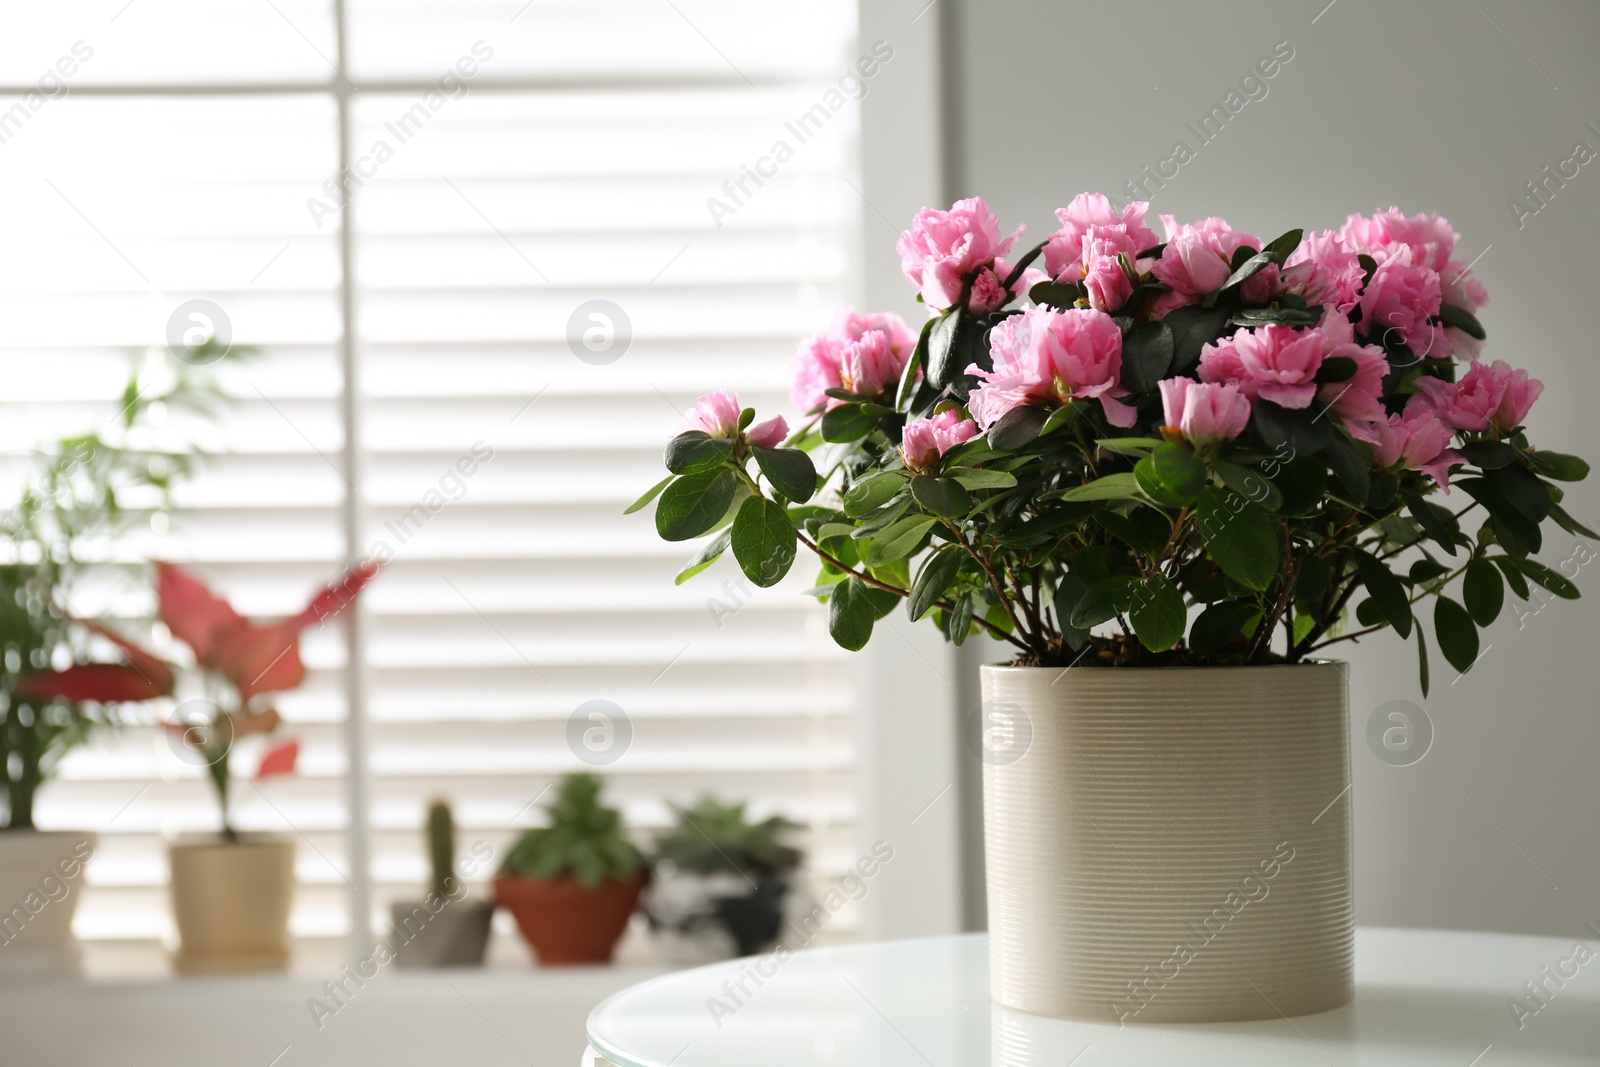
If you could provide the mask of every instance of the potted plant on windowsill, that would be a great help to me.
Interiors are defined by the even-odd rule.
[[[679,823],[655,842],[651,882],[643,906],[662,958],[674,964],[694,964],[756,954],[772,946],[781,931],[787,903],[798,890],[794,877],[803,854],[781,840],[798,827],[777,815],[755,824],[747,820],[743,803],[723,804],[708,795],[690,809],[678,811]]]
[[[32,476],[0,523],[5,562],[0,565],[0,777],[4,790],[0,835],[0,907],[7,921],[0,935],[0,971],[75,971],[79,954],[70,929],[85,881],[83,872],[99,841],[91,830],[35,828],[36,798],[72,751],[106,727],[123,723],[127,705],[170,692],[169,668],[108,631],[73,619],[68,609],[89,577],[101,579],[116,567],[104,561],[102,544],[145,515],[141,507],[153,499],[159,508],[193,468],[190,455],[154,447],[149,415],[156,409],[180,408],[215,414],[214,365],[248,354],[242,347],[219,353],[208,343],[196,364],[147,360],[129,376],[120,396],[118,414],[91,432],[61,438],[40,449]],[[81,668],[63,675],[63,665]]]
[[[435,800],[429,805],[426,828],[431,868],[430,893],[421,901],[397,901],[391,906],[396,962],[402,968],[482,966],[494,908],[493,901],[468,899],[469,887],[455,872],[455,835],[451,809],[445,800]]]
[[[645,884],[647,869],[641,853],[623,834],[621,813],[601,803],[602,780],[593,774],[576,773],[563,780],[553,801],[546,808],[550,825],[525,832],[512,846],[494,883],[497,903],[508,909],[542,965],[608,963]]]
[[[1563,486],[1588,474],[1583,459],[1535,448],[1523,424],[1542,386],[1522,371],[1482,359],[1484,288],[1452,253],[1457,236],[1441,217],[1386,211],[1319,234],[1294,230],[1266,243],[1213,217],[1188,226],[1165,217],[1165,242],[1145,226],[1145,206],[1084,193],[1058,212],[1061,228],[1018,260],[982,199],[920,213],[898,244],[905,274],[933,314],[917,335],[895,316],[846,313],[799,351],[793,400],[809,417],[799,434],[719,393],[703,398],[665,454],[670,475],[628,510],[656,498],[656,529],[669,541],[714,535],[684,571],[692,575],[729,549],[752,583],[770,587],[792,567],[798,543],[819,555],[831,635],[849,650],[864,647],[876,622],[903,601],[911,619],[929,617],[957,645],[980,631],[1008,645],[1011,662],[982,669],[983,707],[968,719],[970,745],[983,761],[992,993],[1004,1005],[1035,1013],[1123,1022],[1219,1021],[1325,1011],[1352,996],[1351,834],[1345,669],[1324,656],[1383,628],[1416,639],[1424,695],[1432,652],[1465,674],[1509,591],[1578,596],[1570,579],[1535,560],[1546,522],[1577,536],[1596,537],[1562,508]]]

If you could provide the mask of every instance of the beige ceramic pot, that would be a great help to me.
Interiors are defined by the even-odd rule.
[[[83,869],[95,850],[97,835],[84,831],[42,831],[22,829],[0,831],[0,974],[72,974],[79,968],[78,947],[72,935],[72,919],[85,883]]]
[[[982,668],[984,706],[973,733],[983,766],[992,995],[1003,1006],[1041,1015],[1121,1023],[1218,1022],[1308,1014],[1340,1007],[1353,996],[1353,924],[1346,680],[1342,663],[1232,668]]]
[[[289,956],[288,923],[293,894],[295,847],[292,841],[248,838],[237,841],[180,842],[169,846],[172,905],[181,943],[173,961],[179,973],[216,974],[284,969]]]

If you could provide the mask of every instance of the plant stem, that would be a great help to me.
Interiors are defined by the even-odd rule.
[[[1477,559],[1478,555],[1474,553],[1463,566],[1445,576],[1434,589],[1423,591],[1408,599],[1408,605],[1414,605],[1429,595],[1438,595],[1442,589],[1457,577],[1463,574],[1470,563]],[[1307,654],[1339,641],[1354,640],[1390,626],[1390,622],[1386,621],[1357,631],[1332,638],[1305,650]]]

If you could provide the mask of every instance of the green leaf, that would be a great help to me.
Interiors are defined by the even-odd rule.
[[[876,535],[868,542],[862,554],[863,560],[870,566],[882,566],[911,555],[937,520],[927,516],[913,515],[898,520]]]
[[[1318,419],[1316,412],[1311,409],[1287,409],[1268,400],[1258,400],[1254,405],[1252,421],[1264,441],[1277,451],[1288,450],[1288,454],[1298,457],[1319,453],[1332,441],[1336,433],[1326,419]]]
[[[1551,451],[1541,450],[1527,454],[1532,463],[1541,474],[1558,481],[1582,481],[1589,475],[1590,465],[1580,457]]]
[[[793,564],[796,553],[796,532],[783,505],[762,496],[752,496],[741,505],[731,528],[731,546],[735,557],[747,577],[758,587],[771,587],[783,578]]]
[[[1155,449],[1150,456],[1139,460],[1134,471],[1136,481],[1145,494],[1160,503],[1175,507],[1187,506],[1195,501],[1206,486],[1207,474],[1204,462],[1192,452],[1178,445],[1164,442]]]
[[[1043,436],[1051,433],[1060,427],[1080,417],[1086,405],[1085,402],[1069,400],[1062,406],[1052,411],[1039,431],[1039,436]]]
[[[1164,443],[1161,439],[1148,437],[1125,437],[1099,440],[1096,444],[1099,449],[1117,454],[1133,456],[1142,456],[1148,454],[1158,446]]]
[[[1425,699],[1429,692],[1430,676],[1427,646],[1424,629],[1419,626],[1416,631],[1419,662],[1419,678],[1422,695]]]
[[[1118,472],[1083,484],[1062,492],[1058,498],[1061,502],[1129,499],[1142,500],[1144,496],[1137,483],[1133,472]]]
[[[1362,550],[1354,550],[1352,557],[1361,580],[1382,615],[1402,638],[1408,638],[1411,631],[1413,615],[1407,591],[1404,585],[1382,561]]]
[[[815,494],[817,486],[817,473],[809,455],[797,449],[770,449],[752,445],[752,451],[759,467],[771,485],[791,501],[803,503]]]
[[[1458,522],[1449,510],[1417,496],[1409,496],[1407,500],[1407,510],[1430,538],[1438,544],[1450,555],[1456,555],[1460,535]]]
[[[1157,382],[1167,376],[1172,365],[1175,345],[1173,330],[1163,321],[1151,321],[1135,322],[1123,335],[1121,383],[1137,395],[1155,391]]]
[[[1441,651],[1445,658],[1458,672],[1465,673],[1471,669],[1479,654],[1479,640],[1476,628],[1470,615],[1462,605],[1447,597],[1439,596],[1436,600],[1434,618],[1435,632]]]
[[[1141,643],[1153,653],[1171,649],[1183,636],[1188,621],[1182,595],[1170,581],[1159,573],[1139,582],[1133,590],[1129,612],[1129,619]]]
[[[1414,562],[1409,569],[1408,579],[1411,584],[1419,585],[1432,581],[1450,572],[1448,568],[1430,558],[1423,558]]]
[[[1154,508],[1138,507],[1126,516],[1108,508],[1097,509],[1093,516],[1098,523],[1115,536],[1146,556],[1154,560],[1159,558],[1171,535],[1172,523],[1164,514]]]
[[[1349,494],[1351,501],[1359,504],[1366,500],[1371,490],[1370,476],[1371,456],[1342,432],[1331,433],[1323,455],[1330,469]]]
[[[1200,614],[1191,628],[1188,645],[1191,651],[1201,655],[1208,655],[1222,648],[1243,631],[1252,618],[1258,618],[1261,613],[1259,606],[1251,600],[1230,600],[1216,602]]]
[[[965,515],[972,507],[971,495],[954,479],[914,475],[911,481],[912,495],[921,506],[936,515],[946,518],[956,518]]]
[[[1464,575],[1462,592],[1465,605],[1475,623],[1480,627],[1486,627],[1493,623],[1502,609],[1504,598],[1504,583],[1500,573],[1493,564],[1482,558],[1473,561],[1468,565]]]
[[[1208,554],[1228,576],[1256,592],[1265,591],[1277,577],[1280,555],[1277,525],[1262,509],[1237,493],[1208,486],[1200,495],[1197,528],[1206,546]]]
[[[1485,340],[1487,335],[1483,327],[1473,314],[1465,309],[1449,304],[1443,304],[1440,309],[1439,318],[1444,325],[1462,330],[1474,339]]]
[[[1287,260],[1300,245],[1303,235],[1302,229],[1296,228],[1286,232],[1268,244],[1264,251],[1271,254],[1275,263],[1282,264]]]
[[[954,358],[957,337],[963,313],[960,308],[947,311],[935,320],[928,336],[926,375],[930,384],[939,389],[947,387],[960,371]]]
[[[1508,442],[1484,440],[1458,445],[1455,450],[1465,458],[1468,463],[1485,470],[1506,466],[1515,460],[1517,452]]]
[[[990,446],[998,450],[1013,450],[1030,443],[1036,439],[1052,413],[1041,407],[1023,405],[1010,410],[990,427],[986,437]]]
[[[656,484],[622,511],[624,515],[635,513],[655,499],[674,479],[674,475],[669,475]]]
[[[665,457],[667,468],[675,474],[684,475],[713,470],[726,464],[732,455],[733,441],[725,438],[713,438],[700,430],[689,430],[675,437],[668,444]]]
[[[1553,504],[1551,508],[1551,518],[1564,530],[1573,536],[1591,539],[1600,539],[1600,534],[1578,521],[1561,507]]]
[[[1297,326],[1314,325],[1320,321],[1321,312],[1309,309],[1282,306],[1275,308],[1247,308],[1234,311],[1230,317],[1233,324],[1240,326],[1251,327],[1270,324]]]
[[[1235,287],[1273,263],[1274,259],[1270,252],[1264,251],[1252,255],[1232,271],[1220,289],[1224,292]]]
[[[1514,560],[1513,565],[1530,580],[1557,596],[1565,599],[1574,600],[1580,598],[1581,593],[1573,582],[1540,562],[1530,559]]]
[[[869,404],[843,404],[826,411],[822,417],[820,427],[823,439],[832,443],[852,443],[865,437],[877,428],[879,419],[885,414],[889,413],[889,409]]]
[[[1526,579],[1516,565],[1517,561],[1505,556],[1489,557],[1489,561],[1495,564],[1501,571],[1506,583],[1519,598],[1525,601],[1530,599],[1531,592]]]
[[[707,542],[696,555],[675,577],[675,585],[680,585],[709,567],[728,549],[731,537],[731,529],[725,529]]]
[[[1214,460],[1212,464],[1213,469],[1226,486],[1270,511],[1278,511],[1282,506],[1285,498],[1277,486],[1260,472],[1230,461]]]
[[[965,555],[960,546],[948,545],[928,555],[912,585],[906,604],[908,617],[913,621],[920,619],[945,593],[957,576]]]
[[[1172,330],[1174,345],[1171,374],[1183,374],[1196,364],[1205,345],[1215,340],[1227,326],[1229,315],[1227,309],[1211,308],[1200,304],[1173,309],[1162,321]]]
[[[953,644],[959,647],[969,635],[972,625],[974,604],[972,595],[968,593],[957,599],[954,609],[947,617],[947,626],[946,633]]]
[[[1113,576],[1099,579],[1090,584],[1074,609],[1069,621],[1072,626],[1087,630],[1128,610],[1132,603],[1134,579],[1124,576]]]
[[[1520,466],[1509,466],[1485,471],[1481,481],[1492,486],[1504,501],[1522,515],[1536,523],[1548,518],[1551,502],[1549,487],[1530,471]]]
[[[738,477],[733,470],[720,469],[680,477],[663,491],[656,512],[656,526],[661,538],[670,541],[687,540],[710,531],[721,521],[732,503]]]
[[[916,393],[921,382],[918,371],[926,366],[929,338],[935,319],[930,319],[925,322],[920,331],[917,343],[901,374],[895,396],[895,407],[903,411],[908,410],[912,398]]]
[[[1049,305],[1062,311],[1074,308],[1078,300],[1086,295],[1082,285],[1076,282],[1067,283],[1047,281],[1034,284],[1029,290],[1029,298],[1036,304]]]
[[[862,539],[873,535],[885,528],[910,510],[912,502],[909,496],[903,496],[862,517],[851,534],[853,539]]]
[[[963,467],[954,467],[945,472],[946,477],[954,480],[966,489],[973,490],[1007,488],[1017,485],[1016,476],[1004,471]]]
[[[876,618],[874,605],[867,595],[868,587],[857,578],[853,577],[834,588],[829,598],[829,632],[837,644],[850,651],[858,651],[868,643]]]
[[[885,504],[906,485],[906,476],[900,472],[879,474],[855,484],[842,497],[844,513],[851,518],[858,518]]]

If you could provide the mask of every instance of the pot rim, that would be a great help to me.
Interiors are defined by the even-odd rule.
[[[238,850],[288,847],[292,850],[295,846],[294,840],[288,837],[266,834],[259,835],[247,834],[234,841],[224,840],[220,834],[203,833],[192,835],[181,835],[178,839],[167,842],[167,851],[212,849],[225,850]]]
[[[17,828],[7,827],[0,827],[0,842],[9,838],[15,840],[27,838],[97,838],[100,831],[88,829],[40,829],[36,827]]]
[[[1114,666],[1088,666],[1080,668],[1075,665],[1063,666],[1022,666],[1006,664],[986,663],[981,665],[982,671],[1007,672],[1063,672],[1071,670],[1093,671],[1101,674],[1118,675],[1194,672],[1204,673],[1241,672],[1266,672],[1304,669],[1310,667],[1348,667],[1347,661],[1335,659],[1317,659],[1291,663],[1232,665]]]

